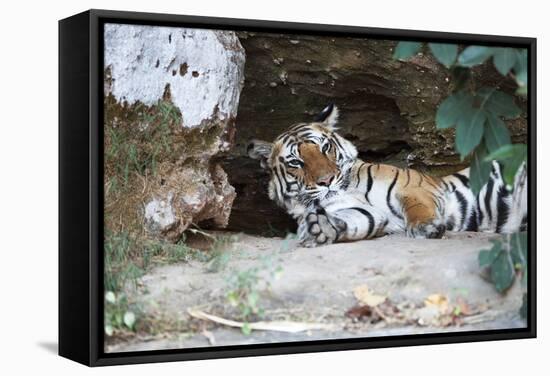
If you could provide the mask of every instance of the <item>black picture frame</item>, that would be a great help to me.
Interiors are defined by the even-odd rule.
[[[532,38],[343,26],[175,15],[98,10],[90,10],[59,21],[59,298],[59,355],[90,366],[234,357],[422,345],[529,338],[536,338],[536,84],[536,39]],[[527,329],[516,329],[395,336],[381,338],[329,340],[201,348],[114,353],[103,353],[103,250],[103,186],[102,182],[103,154],[103,49],[102,26],[107,22],[152,25],[325,35],[363,37],[383,39],[463,43],[527,48],[529,61],[528,142],[529,215],[528,306]]]

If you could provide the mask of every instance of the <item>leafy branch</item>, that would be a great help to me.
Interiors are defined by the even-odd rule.
[[[525,291],[527,279],[527,232],[520,232],[522,233],[507,234],[502,239],[492,240],[492,248],[488,250],[481,250],[478,256],[478,261],[480,267],[489,269],[491,280],[500,293],[507,291],[513,283],[518,273],[521,275],[522,285]],[[526,292],[524,291],[523,305],[519,312],[525,317],[526,307]]]
[[[527,49],[521,49],[478,46],[467,46],[459,52],[459,46],[455,44],[427,43],[428,48],[437,60],[452,71],[457,80],[456,91],[448,97],[439,105],[435,120],[438,129],[456,128],[455,148],[463,160],[470,156],[470,177],[472,190],[477,194],[489,178],[492,160],[497,160],[502,163],[506,172],[504,178],[507,185],[512,186],[516,171],[526,158],[526,145],[514,145],[510,147],[511,137],[504,121],[519,117],[522,112],[515,102],[514,97],[501,91],[496,87],[482,87],[476,90],[463,88],[464,77],[470,77],[469,68],[485,63],[492,58],[493,64],[500,74],[514,78],[518,87],[516,94],[527,95]],[[393,57],[400,60],[406,60],[417,54],[424,47],[422,42],[399,42],[395,49]]]

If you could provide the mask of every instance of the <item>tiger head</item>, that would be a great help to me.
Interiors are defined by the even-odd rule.
[[[271,143],[258,140],[252,140],[247,147],[249,157],[260,160],[261,165],[270,172],[269,197],[281,206],[289,208],[290,201],[297,201],[307,207],[316,201],[332,196],[349,184],[349,175],[351,167],[357,156],[357,151],[353,144],[336,133],[336,126],[338,119],[338,108],[331,104],[324,109],[316,118],[314,122],[296,124],[280,135]]]

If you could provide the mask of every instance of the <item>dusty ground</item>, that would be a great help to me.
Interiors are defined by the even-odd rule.
[[[387,236],[380,239],[331,245],[312,249],[299,248],[295,240],[239,235],[229,250],[208,264],[200,261],[157,267],[141,279],[138,299],[145,312],[182,323],[181,332],[163,333],[152,336],[139,336],[128,341],[110,343],[105,351],[128,351],[310,340],[349,337],[364,337],[448,331],[494,329],[524,327],[525,323],[519,316],[518,312],[521,302],[520,286],[514,285],[505,296],[498,294],[492,285],[483,278],[477,263],[478,250],[487,247],[493,235],[480,233],[450,233],[442,240],[413,240],[400,236]],[[190,307],[228,319],[238,320],[238,311],[228,303],[227,294],[231,289],[231,277],[258,266],[259,282],[255,285],[260,296],[258,304],[265,310],[262,321],[282,320],[331,325],[323,330],[308,330],[293,334],[273,331],[252,331],[248,336],[238,329],[191,317],[187,312]],[[366,309],[354,293],[360,287],[368,286],[370,293],[386,299],[384,303]],[[345,314],[354,307],[351,316]]]

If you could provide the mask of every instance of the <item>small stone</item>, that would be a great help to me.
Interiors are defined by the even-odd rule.
[[[177,219],[174,214],[172,206],[167,206],[165,201],[159,200],[154,199],[148,203],[145,207],[145,224],[150,232],[158,234],[166,232],[172,228],[177,225]]]
[[[270,82],[269,85],[271,88],[274,88],[278,86],[276,82]]]
[[[285,85],[287,84],[287,81],[288,73],[284,71],[280,73],[279,77],[282,83]]]

